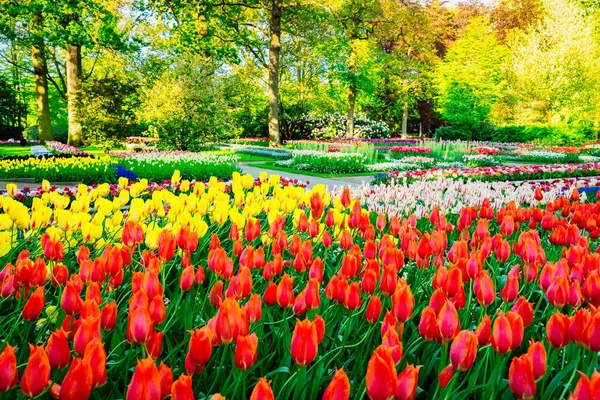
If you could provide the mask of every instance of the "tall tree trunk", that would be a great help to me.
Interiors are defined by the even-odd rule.
[[[402,135],[405,136],[407,135],[408,121],[408,101],[405,100],[403,107],[402,127]]]
[[[34,40],[32,47],[32,56],[34,72],[34,80],[36,96],[36,101],[38,121],[39,142],[43,143],[54,139],[51,122],[49,106],[47,71],[47,67],[45,55],[44,39],[40,31],[43,24],[43,17],[41,13],[37,13],[32,19],[31,23]]]
[[[270,30],[270,39],[269,60],[268,73],[269,71],[268,84],[269,120],[268,125],[270,146],[279,146],[281,141],[279,125],[278,80],[280,52],[281,25],[282,5],[282,0],[272,0],[272,4]]]
[[[356,85],[353,83],[351,83],[349,88],[348,95],[348,109],[347,118],[346,137],[350,138],[354,136],[354,122],[355,108],[357,89]]]
[[[80,122],[79,101],[81,86],[81,47],[78,45],[67,44],[66,49],[67,100],[68,104],[68,144],[78,147],[83,146],[82,127]]]

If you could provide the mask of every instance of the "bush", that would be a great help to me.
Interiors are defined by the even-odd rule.
[[[434,137],[440,140],[459,140],[466,141],[470,140],[483,141],[494,141],[493,138],[496,133],[496,128],[492,125],[485,124],[475,128],[471,128],[459,125],[444,126],[436,129]]]
[[[295,123],[294,130],[291,132],[293,139],[316,139],[325,140],[346,137],[347,115],[337,112],[335,113],[329,113],[318,116],[307,114],[300,117]],[[373,120],[363,114],[356,114],[354,121],[354,137],[358,138],[379,139],[391,138],[391,131],[388,125],[383,121]]]

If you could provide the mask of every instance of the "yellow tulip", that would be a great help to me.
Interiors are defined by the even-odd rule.
[[[18,191],[17,185],[12,183],[10,183],[6,185],[6,190],[9,196],[11,197],[15,197]]]

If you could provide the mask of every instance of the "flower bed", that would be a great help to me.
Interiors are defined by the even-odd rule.
[[[236,164],[238,157],[234,155],[222,155],[207,153],[198,153],[179,151],[163,151],[161,152],[142,152],[120,153],[110,153],[112,155],[120,158],[119,165],[139,177],[143,176],[150,181],[161,182],[169,179],[175,170],[179,170],[186,177],[191,180],[206,181],[212,176],[222,179],[228,179],[234,172],[239,170]]]
[[[430,180],[434,180],[442,177],[446,177],[456,179],[467,179],[489,181],[512,181],[538,179],[551,179],[575,177],[584,177],[600,175],[600,163],[588,163],[586,164],[533,165],[523,165],[501,166],[469,168],[440,168],[423,170],[403,171],[390,171],[387,176],[378,178],[375,183],[390,183],[395,179],[401,178],[418,179],[424,178]]]
[[[269,398],[412,399],[416,396],[436,398],[512,398],[567,398],[571,392],[575,400],[597,388],[600,323],[599,257],[594,242],[599,235],[600,204],[582,202],[574,192],[537,206],[537,191],[523,208],[516,201],[495,207],[493,198],[446,213],[434,208],[428,215],[399,218],[363,209],[347,189],[331,197],[320,186],[310,190],[281,186],[277,177],[263,177],[258,186],[252,177],[235,176],[229,188],[217,180],[184,188],[176,173],[169,187],[150,192],[145,181],[123,185],[114,193],[108,185],[79,189],[76,201],[52,192],[29,209],[10,197],[0,198],[0,255],[5,266],[0,273],[1,317],[0,389],[7,398],[30,397],[160,399],[167,397],[202,398]],[[120,206],[130,207],[124,215]]]
[[[432,149],[428,147],[396,146],[389,149],[389,154],[394,158],[402,158],[408,155],[421,154],[430,154]]]
[[[550,151],[540,150],[534,150],[530,151],[519,151],[514,155],[508,157],[511,159],[523,162],[553,163],[574,163],[580,161],[578,155],[573,153],[566,153]]]
[[[79,181],[88,184],[100,182],[115,182],[116,176],[114,170],[110,169],[111,161],[107,156],[99,159],[92,158],[88,156],[78,156],[66,155],[62,157],[58,156],[50,157],[19,157],[7,158],[0,161],[0,179],[32,178],[39,182],[45,179],[56,182],[66,182]]]
[[[82,150],[80,150],[73,146],[56,141],[47,141],[45,143],[46,147],[52,151],[57,154],[70,154],[78,156],[90,156],[90,154]]]
[[[476,147],[471,149],[471,152],[479,154],[493,156],[501,154],[506,153],[506,150],[501,149],[492,147],[480,146],[481,147]]]
[[[322,173],[354,173],[366,171],[366,157],[364,154],[343,152],[326,152],[310,150],[292,150],[292,160],[287,162],[285,166],[301,170],[307,170]]]
[[[292,156],[289,150],[278,148],[268,148],[261,146],[240,145],[234,144],[230,144],[226,146],[217,146],[215,147],[224,150],[232,150],[239,153],[244,153],[248,154],[261,155],[275,158],[286,159]]]

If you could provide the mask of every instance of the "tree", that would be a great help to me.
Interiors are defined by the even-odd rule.
[[[512,44],[513,75],[511,81],[511,88],[517,99],[515,110],[518,121],[568,125],[582,120],[597,121],[600,109],[597,94],[600,89],[600,48],[597,35],[597,26],[593,16],[586,15],[580,6],[567,0],[551,0],[544,3],[547,15],[535,28],[520,41]]]
[[[504,66],[508,56],[508,48],[497,43],[488,18],[477,18],[472,20],[461,37],[451,46],[444,62],[439,65],[436,72],[439,111],[444,119],[450,123],[468,128],[471,132],[479,128],[483,124],[489,122],[494,105],[505,96],[506,83]]]

